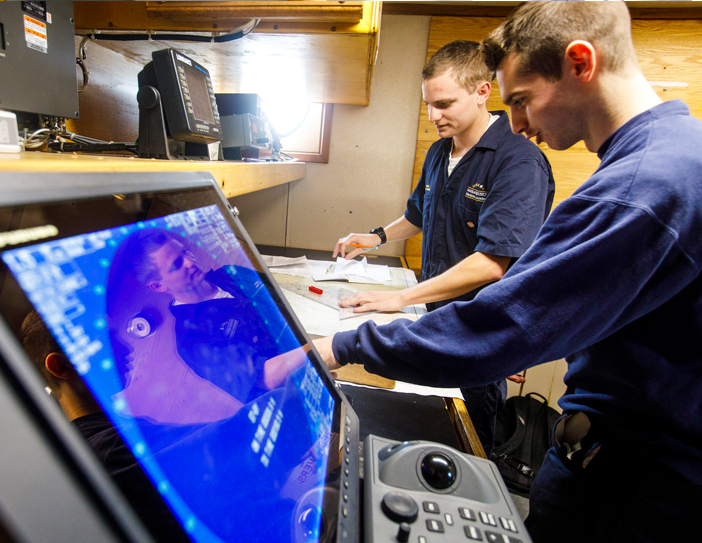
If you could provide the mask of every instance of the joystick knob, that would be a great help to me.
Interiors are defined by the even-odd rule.
[[[386,516],[391,520],[400,523],[412,523],[417,519],[419,510],[416,501],[408,495],[401,492],[393,491],[385,494],[381,503],[381,507]]]
[[[396,536],[397,541],[401,543],[408,543],[411,530],[410,525],[404,522],[399,525],[398,532]]]
[[[441,490],[449,488],[456,480],[457,475],[455,463],[446,455],[438,452],[434,452],[426,455],[421,464],[421,473],[426,482],[432,487]]]

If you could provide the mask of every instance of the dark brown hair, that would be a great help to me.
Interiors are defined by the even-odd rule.
[[[494,77],[494,70],[488,69],[480,53],[478,43],[464,40],[456,40],[441,47],[429,60],[422,71],[423,80],[431,79],[449,73],[458,84],[470,92],[474,92],[479,84],[483,81],[491,82]]]
[[[63,354],[63,352],[37,312],[32,310],[25,318],[21,326],[20,335],[23,347],[30,358],[47,382],[50,387],[55,386],[56,381],[54,376],[48,371],[45,365],[45,361],[47,356],[52,353],[56,353]]]
[[[637,66],[636,54],[632,43],[630,19],[627,7],[623,2],[568,2],[564,1],[546,2],[524,2],[514,10],[500,26],[484,39],[480,47],[485,62],[490,70],[496,70],[505,57],[516,52],[521,56],[519,70],[523,74],[537,74],[551,81],[558,81],[562,75],[562,62],[568,45],[577,40],[588,41],[597,49],[602,69],[619,72],[632,65]]]

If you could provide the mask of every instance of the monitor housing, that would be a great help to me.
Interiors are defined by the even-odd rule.
[[[73,19],[73,7],[71,2],[49,1],[45,2],[0,2],[0,109],[37,115],[78,119],[79,113],[75,50],[75,33]]]
[[[0,508],[8,517],[5,522],[29,541],[41,540],[40,523],[32,526],[23,506],[27,490],[67,479],[73,490],[64,496],[62,505],[88,507],[86,523],[107,526],[103,540],[149,541],[154,531],[119,491],[52,398],[43,391],[45,383],[21,346],[19,331],[23,317],[32,309],[37,311],[135,457],[179,525],[192,541],[228,540],[246,526],[248,541],[261,540],[347,542],[359,541],[359,465],[358,420],[343,394],[338,390],[291,309],[237,216],[209,173],[176,174],[0,174],[0,252],[0,384],[14,400],[12,420],[3,421],[22,435],[30,433],[57,465],[45,468],[31,465],[33,455],[19,447],[0,457],[3,473],[19,477],[0,486]],[[257,309],[251,315],[266,322],[264,332],[275,338],[271,353],[298,353],[293,368],[276,386],[235,402],[205,378],[190,379],[183,402],[166,402],[177,395],[176,386],[161,399],[144,400],[144,391],[162,389],[183,361],[182,352],[172,345],[148,350],[157,333],[172,337],[170,302],[162,307],[146,290],[136,296],[132,279],[119,272],[120,249],[137,232],[150,229],[168,230],[200,258],[203,269],[224,270],[242,283]],[[59,531],[69,534],[79,522],[46,525],[43,539],[60,540]],[[165,453],[150,436],[174,430],[188,435],[169,443]],[[160,380],[160,386],[148,386],[129,396],[129,388],[148,378]],[[193,460],[206,451],[209,464],[219,462],[219,468],[210,471]],[[155,328],[144,334],[133,330],[137,317]],[[127,361],[129,379],[117,371]],[[220,414],[207,407],[222,401]],[[275,521],[267,517],[270,511],[279,511]],[[47,508],[57,496],[49,491]],[[197,500],[207,493],[207,506]],[[247,499],[244,490],[257,489]],[[246,522],[254,515],[261,523]],[[277,530],[271,539],[271,525]]]
[[[151,140],[162,140],[161,126],[165,127],[165,136],[181,143],[183,148],[179,148],[171,144],[170,155],[183,154],[187,156],[207,156],[206,145],[222,141],[222,129],[213,86],[208,69],[172,48],[152,52],[152,59],[138,75],[139,92],[137,97],[140,108],[140,119],[139,152],[140,156],[163,155],[161,151],[155,148]],[[143,118],[145,117],[159,117],[145,125]],[[147,149],[147,145],[154,148]]]

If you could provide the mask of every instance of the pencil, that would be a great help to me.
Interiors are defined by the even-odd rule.
[[[372,249],[376,249],[379,247],[375,246],[368,246],[356,244],[349,244],[349,246],[355,247],[357,248]]]

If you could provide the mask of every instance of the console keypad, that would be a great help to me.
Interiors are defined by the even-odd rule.
[[[404,454],[393,459],[393,455],[381,455],[377,452],[396,446],[391,442],[372,436],[366,442],[366,452],[378,458],[378,464],[372,467],[372,476],[367,472],[368,479],[377,482],[377,486],[367,484],[365,489],[373,507],[372,522],[366,532],[366,540],[370,543],[378,543],[389,540],[384,534],[390,534],[400,541],[397,522],[383,506],[383,502],[389,493],[403,492],[415,501],[416,520],[409,522],[411,529],[408,543],[474,543],[524,543],[531,541],[519,517],[513,515],[514,507],[507,496],[506,506],[496,504],[494,498],[480,498],[483,494],[475,494],[479,499],[472,499],[457,493],[428,492],[413,487],[402,478],[394,479],[401,470],[410,472],[412,467],[417,466],[417,458],[421,458],[420,454],[429,454],[419,447],[430,448],[420,443],[409,443],[399,450]],[[507,491],[493,466],[478,466],[488,477],[486,485],[492,475],[496,479],[495,486],[505,495]],[[486,461],[471,457],[469,462],[481,463]],[[385,472],[375,469],[382,466]],[[380,473],[384,473],[385,479],[381,478]]]
[[[503,533],[496,532],[489,529],[480,529],[479,523],[489,527],[497,527],[513,533],[518,533],[518,529],[513,519],[501,516],[497,517],[492,513],[484,511],[477,511],[464,507],[457,508],[458,515],[462,521],[471,521],[471,524],[459,523],[459,527],[463,524],[462,528],[468,541],[484,541],[488,543],[522,543],[521,540]],[[430,515],[425,520],[426,529],[430,532],[442,535],[446,530],[443,522],[432,517],[441,513],[441,509],[438,503],[429,501],[422,501],[422,510]],[[446,526],[450,527],[454,526],[454,516],[446,511],[443,516]],[[427,543],[426,536],[418,536],[418,543]]]

